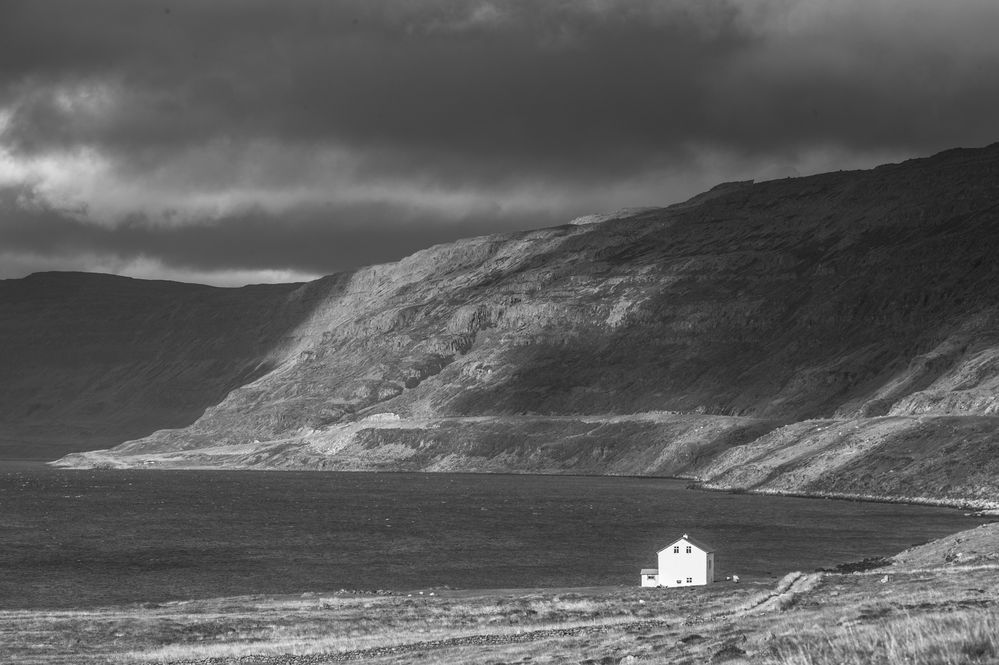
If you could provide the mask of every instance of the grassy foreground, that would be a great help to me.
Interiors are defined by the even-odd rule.
[[[990,524],[899,555],[890,567],[853,573],[792,573],[779,580],[752,580],[737,584],[723,582],[701,589],[665,590],[614,587],[554,590],[464,591],[440,590],[385,595],[337,592],[290,597],[254,596],[70,611],[9,611],[0,613],[0,650],[6,663],[53,663],[83,665],[102,663],[186,663],[292,665],[348,661],[370,663],[543,663],[600,665],[622,663],[757,663],[777,665],[924,664],[999,663],[999,525]]]

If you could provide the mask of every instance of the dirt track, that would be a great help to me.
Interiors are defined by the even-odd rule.
[[[569,628],[532,630],[514,634],[497,635],[491,634],[474,635],[391,646],[366,649],[330,654],[287,655],[273,656],[245,656],[229,658],[213,658],[197,660],[174,661],[170,665],[309,665],[362,660],[370,658],[421,653],[452,648],[474,646],[487,646],[533,642],[553,638],[562,638],[601,633],[610,629],[625,630],[635,630],[669,626],[669,622],[658,620],[647,620],[618,623],[583,626]]]

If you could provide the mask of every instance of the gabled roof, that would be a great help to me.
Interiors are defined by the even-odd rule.
[[[711,553],[715,551],[713,547],[697,539],[691,537],[687,534],[683,534],[682,537],[678,538],[659,550],[657,551],[660,552],[666,550],[680,542],[685,541],[695,546],[706,553]]]

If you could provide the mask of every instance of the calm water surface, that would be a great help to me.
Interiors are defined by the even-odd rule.
[[[983,522],[950,509],[688,491],[683,480],[555,476],[217,471],[65,471],[27,463],[0,463],[0,607],[62,607],[260,593],[289,593],[351,589],[408,589],[447,585],[458,588],[538,587],[637,584],[639,568],[655,566],[655,551],[685,531],[715,546],[718,575],[771,576],[888,554]]]

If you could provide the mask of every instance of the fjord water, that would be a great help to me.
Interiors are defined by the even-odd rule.
[[[715,546],[718,575],[772,576],[883,555],[981,523],[954,510],[929,507],[715,493],[686,489],[686,482],[667,479],[561,476],[217,471],[65,471],[34,464],[0,464],[0,607],[68,607],[233,595],[362,589],[566,587],[639,583],[638,569],[654,565],[656,550],[685,531]]]

